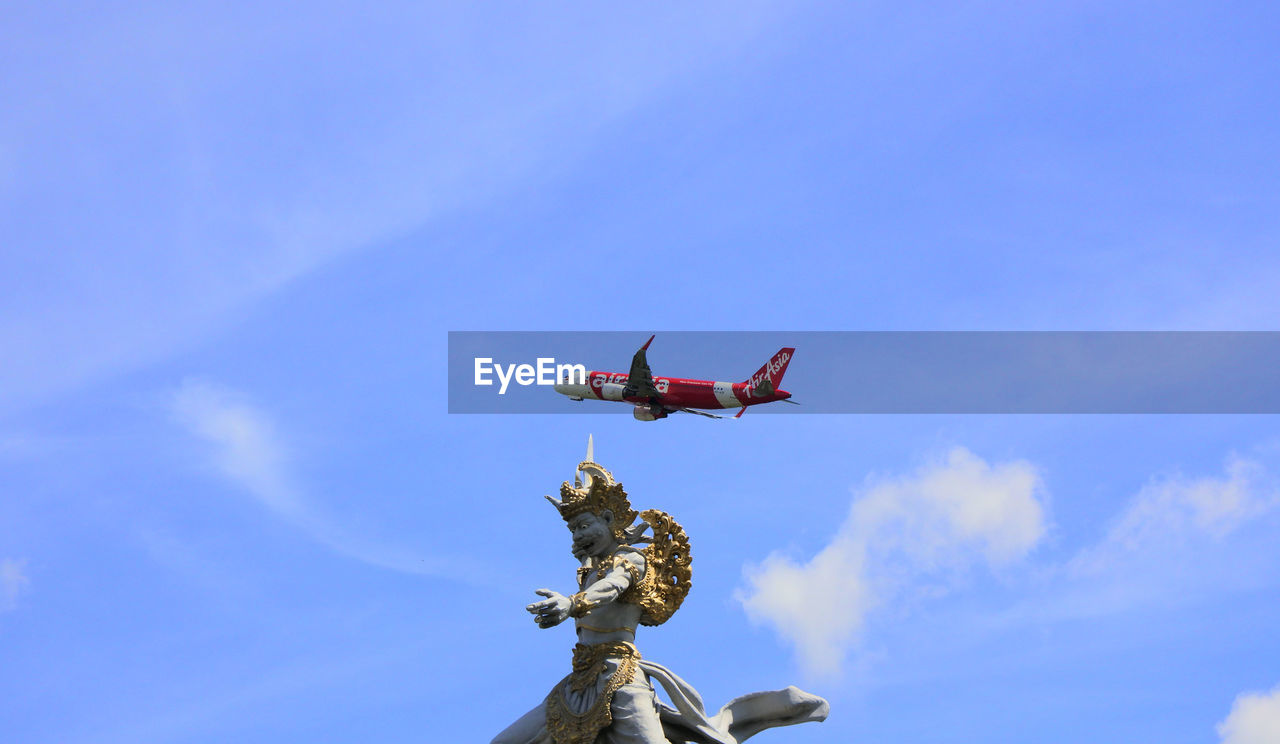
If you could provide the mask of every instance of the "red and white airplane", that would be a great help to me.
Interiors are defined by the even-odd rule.
[[[584,383],[574,383],[567,373],[552,389],[576,401],[587,399],[626,402],[634,405],[633,416],[640,421],[653,421],[679,411],[715,418],[725,418],[694,409],[722,409],[742,407],[734,418],[740,417],[749,406],[776,401],[795,402],[788,400],[792,394],[778,388],[794,351],[791,347],[782,348],[752,376],[745,381],[736,383],[668,377],[653,377],[647,362],[646,353],[654,335],[634,355],[629,373],[587,372]]]

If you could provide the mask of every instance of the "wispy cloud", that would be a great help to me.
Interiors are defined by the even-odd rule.
[[[871,481],[855,496],[850,512],[834,539],[810,561],[799,563],[781,554],[770,555],[761,565],[747,567],[746,576],[749,588],[738,597],[753,620],[770,624],[797,649],[803,666],[812,673],[836,675],[873,607],[924,581],[931,593],[947,592],[959,576],[974,564],[998,568],[1024,557],[1046,533],[1043,487],[1036,468],[1024,460],[992,465],[962,447],[955,447],[940,461],[930,463],[908,476]]]
[[[191,432],[214,445],[213,454],[217,465],[225,475],[239,482],[269,508],[283,516],[295,519],[307,519],[307,513],[285,474],[285,453],[280,443],[273,424],[265,414],[248,403],[245,396],[228,388],[201,381],[187,380],[173,398],[173,408],[179,419]]]
[[[1280,685],[1265,693],[1245,693],[1237,696],[1227,717],[1217,725],[1217,732],[1220,738],[1221,744],[1274,744],[1280,741]]]
[[[252,303],[335,259],[412,231],[457,208],[472,207],[574,161],[602,128],[724,57],[736,53],[783,8],[771,3],[735,3],[731,15],[712,7],[560,17],[543,9],[513,9],[497,29],[483,11],[465,6],[369,11],[358,19],[320,7],[302,25],[252,7],[217,13],[114,9],[88,23],[68,24],[40,11],[13,22],[13,75],[0,125],[0,191],[24,208],[0,214],[7,249],[0,256],[0,346],[10,352],[0,370],[0,408],[25,405],[43,396],[164,357],[217,330]],[[42,50],[52,43],[79,51],[49,60]],[[61,220],[67,202],[76,203],[80,220]],[[362,54],[375,37],[381,54]]]
[[[187,380],[172,397],[172,409],[178,420],[187,430],[207,443],[217,470],[254,497],[268,510],[333,550],[369,564],[398,571],[417,574],[457,573],[455,562],[443,558],[422,556],[409,549],[380,543],[351,533],[343,528],[316,503],[304,498],[289,472],[289,454],[269,416],[251,403],[243,393],[207,381]]]
[[[9,612],[16,609],[18,597],[30,586],[30,580],[26,573],[26,561],[7,558],[0,561],[0,613]]]
[[[271,700],[287,705],[306,691],[326,688],[375,675],[392,672],[407,661],[417,659],[437,644],[426,638],[406,640],[381,649],[367,650],[352,648],[321,649],[311,656],[283,664],[274,663],[266,665],[244,679],[201,679],[196,689],[179,689],[159,704],[149,698],[138,709],[125,712],[113,721],[79,738],[66,739],[81,744],[114,744],[184,740],[198,735],[209,736],[235,719],[236,713]]]
[[[1069,568],[1075,573],[1096,573],[1106,571],[1133,556],[1177,550],[1189,542],[1204,539],[1221,540],[1250,520],[1266,513],[1280,504],[1280,498],[1263,465],[1258,461],[1233,455],[1228,459],[1223,477],[1187,478],[1179,474],[1151,480],[1129,503],[1114,521],[1104,538],[1097,545],[1082,551],[1071,562]]]

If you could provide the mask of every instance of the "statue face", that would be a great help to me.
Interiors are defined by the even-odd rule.
[[[611,550],[614,546],[614,542],[609,511],[603,516],[588,512],[576,516],[568,522],[568,526],[573,536],[573,552],[575,556],[598,556]]]

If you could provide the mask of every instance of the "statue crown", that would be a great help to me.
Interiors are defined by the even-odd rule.
[[[560,489],[560,499],[545,496],[557,509],[566,523],[582,513],[590,512],[601,517],[606,510],[612,514],[612,530],[620,544],[632,544],[640,535],[633,533],[632,527],[638,515],[632,508],[623,488],[604,467],[593,461],[593,441],[589,435],[587,458],[577,466],[573,484],[563,482]]]

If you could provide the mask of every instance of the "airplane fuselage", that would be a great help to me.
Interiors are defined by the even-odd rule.
[[[795,349],[791,346],[780,349],[751,377],[740,383],[681,378],[652,376],[645,352],[655,336],[651,336],[635,354],[629,373],[592,371],[574,380],[567,373],[554,387],[555,391],[577,401],[589,399],[630,403],[634,405],[633,416],[640,421],[653,421],[678,411],[714,418],[724,417],[697,409],[717,409],[740,408],[736,418],[752,405],[790,399],[791,394],[778,388]]]
[[[554,390],[573,399],[614,401],[638,404],[659,404],[668,408],[726,409],[739,408],[791,398],[791,394],[783,389],[765,393],[746,382],[728,382],[653,376],[653,383],[659,394],[657,401],[638,395],[628,395],[626,389],[629,377],[628,373],[592,371],[587,373],[585,382],[581,384],[562,382],[555,385]]]

